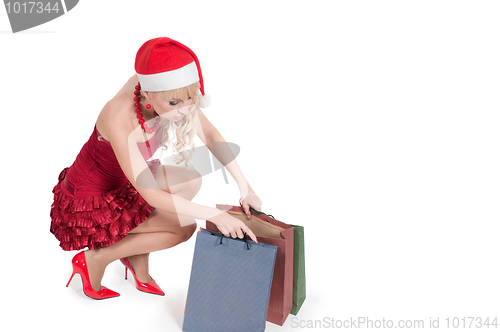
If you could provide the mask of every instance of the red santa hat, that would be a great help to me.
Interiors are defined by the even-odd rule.
[[[209,99],[205,94],[202,74],[198,59],[194,52],[184,45],[176,41],[166,37],[162,37],[149,40],[143,44],[137,53],[135,63],[135,68],[142,90],[152,92],[172,90],[188,86],[199,81],[201,96],[200,107],[207,107],[209,103]]]

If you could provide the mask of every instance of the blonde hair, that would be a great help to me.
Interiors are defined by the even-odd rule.
[[[199,108],[199,96],[198,92],[200,88],[200,83],[197,82],[186,87],[180,88],[175,90],[171,90],[159,92],[150,92],[154,94],[163,94],[163,98],[166,100],[184,100],[191,97],[193,101],[186,115],[180,120],[176,122],[172,122],[162,118],[159,126],[163,131],[165,135],[162,140],[160,145],[162,149],[162,152],[168,150],[169,140],[169,130],[172,129],[172,131],[175,135],[176,140],[172,142],[172,146],[173,152],[178,153],[178,157],[173,158],[177,165],[184,161],[186,167],[192,156],[194,145],[194,138],[196,134],[196,119]],[[189,153],[185,153],[187,149]]]

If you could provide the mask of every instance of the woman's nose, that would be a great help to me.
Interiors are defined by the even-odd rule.
[[[189,109],[190,105],[185,105],[187,106],[184,106],[176,110],[178,111],[180,115],[184,115],[187,114],[187,113]]]

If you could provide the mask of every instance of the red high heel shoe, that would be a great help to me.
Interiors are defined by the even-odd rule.
[[[74,275],[78,273],[81,276],[84,294],[89,297],[97,300],[120,296],[120,294],[109,289],[103,286],[102,285],[100,291],[95,291],[92,287],[90,282],[89,277],[84,250],[74,256],[72,260],[73,272],[66,286],[68,287]]]
[[[135,280],[136,286],[137,289],[144,292],[164,296],[165,294],[153,279],[151,277],[152,281],[148,283],[146,283],[140,282],[135,275],[134,271],[128,259],[129,258],[121,258],[120,260],[125,267],[125,279],[127,279],[127,269],[130,269]]]

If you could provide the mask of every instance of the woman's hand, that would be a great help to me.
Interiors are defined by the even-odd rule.
[[[225,212],[223,212],[209,220],[217,226],[221,233],[228,237],[236,238],[237,237],[243,239],[244,237],[243,232],[247,233],[254,242],[258,242],[256,237],[252,231],[245,225],[245,223],[238,219]]]
[[[250,188],[247,194],[242,193],[240,200],[240,203],[248,219],[252,219],[251,218],[250,206],[254,208],[255,210],[260,211],[261,209],[262,202],[260,199],[251,188]]]

